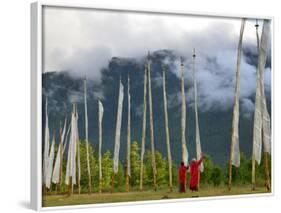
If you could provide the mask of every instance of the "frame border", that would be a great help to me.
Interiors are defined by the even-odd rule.
[[[274,100],[275,94],[274,87],[275,83],[274,76],[274,72],[275,68],[274,59],[275,54],[274,47],[275,20],[273,16],[264,16],[254,15],[236,14],[214,13],[206,11],[198,12],[194,11],[176,10],[162,10],[143,8],[137,8],[129,7],[127,8],[115,6],[107,6],[100,4],[90,4],[70,3],[66,1],[44,1],[46,0],[31,3],[31,56],[31,92],[31,147],[31,169],[30,173],[31,177],[30,181],[31,191],[30,197],[31,201],[31,209],[38,211],[58,210],[69,209],[77,209],[94,208],[118,206],[125,206],[149,204],[156,204],[182,202],[188,202],[212,200],[225,199],[250,198],[261,197],[273,197],[275,194],[275,154],[274,150],[275,138],[274,131],[275,133],[275,121],[274,117],[275,113]],[[194,199],[190,198],[186,198],[163,200],[137,201],[96,204],[86,204],[50,207],[43,207],[42,196],[42,141],[43,137],[42,128],[42,54],[43,43],[42,39],[43,35],[43,20],[42,13],[44,6],[66,8],[89,9],[104,11],[126,12],[133,13],[143,13],[161,15],[174,15],[183,16],[187,15],[192,16],[200,16],[222,18],[227,18],[270,19],[272,24],[271,25],[271,131],[272,137],[271,154],[272,158],[271,179],[271,192],[269,193],[250,194],[201,197]]]

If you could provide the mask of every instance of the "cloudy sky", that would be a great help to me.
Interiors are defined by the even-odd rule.
[[[215,107],[228,108],[233,102],[233,88],[238,40],[240,29],[241,19],[197,16],[170,15],[147,13],[135,13],[97,10],[68,8],[46,7],[44,11],[43,30],[44,41],[43,52],[43,72],[51,71],[68,70],[75,76],[86,76],[99,82],[101,76],[100,72],[101,68],[106,67],[110,59],[115,56],[119,57],[142,58],[148,50],[152,51],[163,49],[171,49],[188,59],[187,64],[192,54],[192,49],[196,47],[197,57],[197,69],[198,91],[201,102],[201,106],[208,110]],[[256,68],[243,57],[241,64],[241,98],[243,110],[251,111],[254,105],[249,98],[255,91],[255,76]],[[256,55],[256,47],[255,20],[247,20],[244,33],[243,46]],[[265,89],[270,90],[270,67],[265,72]],[[175,62],[173,71],[177,74],[179,63]],[[191,74],[187,70],[186,77],[187,83]],[[260,32],[262,28],[262,22],[260,21]]]

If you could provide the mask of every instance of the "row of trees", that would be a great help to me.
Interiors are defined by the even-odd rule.
[[[200,177],[200,186],[208,185],[212,185],[216,187],[222,185],[227,184],[228,176],[228,163],[223,167],[217,166],[213,163],[211,158],[207,155],[204,162],[204,171]],[[247,159],[242,153],[241,158],[241,164],[239,168],[233,167],[232,176],[233,185],[238,185],[251,184],[251,160]],[[131,146],[131,171],[130,184],[131,190],[139,190],[140,170],[140,150],[139,143],[135,141]],[[169,182],[168,161],[160,152],[156,151],[155,154],[157,170],[157,184],[159,189],[163,189],[168,188]],[[111,180],[113,169],[112,155],[110,151],[106,151],[102,156],[102,192],[110,192],[111,188]],[[98,192],[99,184],[98,156],[96,151],[89,143],[89,150],[92,181],[91,180],[93,192]],[[85,141],[80,141],[81,171],[81,192],[84,193],[88,192],[88,179],[86,155],[86,145]],[[143,181],[144,189],[150,189],[153,184],[153,174],[152,167],[151,152],[147,151],[144,158],[144,174]],[[120,162],[118,172],[115,176],[114,183],[114,187],[115,191],[125,191],[125,174],[126,168],[122,165],[126,165],[125,162]],[[256,167],[257,185],[264,186],[264,170],[263,166]],[[172,170],[173,180],[173,185],[176,191],[178,186],[177,165],[173,162]],[[66,161],[64,158],[63,165],[63,182],[59,191],[63,193],[68,192],[68,187],[64,184]],[[53,183],[51,191],[57,191],[58,187]],[[187,175],[187,182],[189,179],[189,175]]]

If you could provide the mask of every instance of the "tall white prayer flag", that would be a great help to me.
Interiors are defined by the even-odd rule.
[[[152,91],[151,72],[151,60],[149,52],[148,54],[147,61],[148,79],[148,90],[149,108],[149,117],[150,135],[151,153],[151,160],[153,172],[153,180],[154,190],[158,189],[157,188],[157,176],[156,178],[157,173],[156,162],[155,153],[154,136],[153,117],[153,108],[152,95]]]
[[[67,141],[70,132],[71,126],[71,120],[67,130],[66,134],[64,138],[63,145],[63,153],[64,153],[67,143],[68,139]]]
[[[231,164],[237,167],[241,166],[240,165],[240,160],[239,139],[239,106],[240,86],[240,68],[242,52],[242,43],[244,30],[245,24],[245,19],[242,19],[239,39],[237,56],[236,73],[235,95],[234,100],[233,114],[232,125],[232,136],[231,141],[232,139],[231,146]]]
[[[180,134],[182,149],[182,160],[186,166],[187,164],[188,166],[188,151],[186,145],[186,140],[185,136],[186,132],[186,105],[185,94],[184,77],[184,68],[183,61],[181,58],[181,136]]]
[[[85,78],[84,83],[84,101],[85,117],[85,131],[86,147],[86,154],[87,164],[88,180],[88,191],[90,194],[92,189],[91,178],[91,171],[90,167],[89,152],[89,147],[88,130],[88,118],[87,101],[87,81]]]
[[[66,130],[66,118],[65,121],[63,129],[60,140],[61,140],[61,141],[58,148],[56,156],[55,164],[54,166],[52,178],[52,182],[56,184],[60,182],[60,167],[62,159],[61,158],[61,151],[63,144],[64,139]]]
[[[68,156],[66,170],[66,174],[65,181],[66,185],[69,185],[69,179],[72,178],[72,185],[76,185],[76,159],[77,143],[78,137],[77,132],[78,134],[77,127],[77,115],[74,103],[73,106],[73,110],[71,118],[71,123],[70,136],[69,143]]]
[[[120,79],[119,88],[118,106],[117,115],[116,125],[115,138],[115,144],[113,162],[113,171],[115,175],[118,171],[119,156],[120,144],[121,127],[122,119],[123,99],[124,97],[124,89],[123,85]]]
[[[271,153],[271,126],[270,117],[267,108],[265,92],[264,83],[264,72],[267,55],[270,36],[270,21],[268,20],[264,20],[263,29],[261,39],[261,43],[259,52],[260,62],[260,70],[259,68],[261,82],[262,98],[262,115],[263,122],[262,120],[263,126],[262,124],[263,136],[263,143],[264,149],[263,147],[264,152]]]
[[[51,147],[49,156],[48,161],[47,169],[46,180],[46,187],[49,188],[50,188],[51,184],[52,173],[53,169],[54,151],[55,140],[55,136],[53,136],[52,144]]]
[[[98,107],[99,105],[98,109],[99,117],[98,116],[99,122],[99,178],[101,181],[102,177],[102,155],[101,151],[102,147],[102,122],[104,110],[103,106],[101,101],[98,101]]]
[[[195,48],[193,51],[193,64],[192,62],[193,68],[192,66],[193,71],[193,75],[194,93],[194,102],[195,116],[195,120],[196,132],[195,136],[196,144],[196,155],[198,161],[201,157],[202,153],[201,149],[200,132],[199,127],[198,112],[198,108],[197,91],[197,85],[195,69],[195,59],[196,55],[195,52]],[[203,172],[204,170],[204,168],[203,161],[200,165],[200,171]]]
[[[167,103],[166,86],[166,82],[165,67],[163,67],[163,76],[162,80],[163,84],[163,100],[164,112],[165,128],[166,138],[167,154],[168,160],[169,178],[169,185],[171,191],[172,189],[172,161],[170,145],[170,140],[169,123],[168,114]]]
[[[270,153],[270,142],[271,138],[270,123],[270,118],[267,109],[266,105],[266,101],[264,91],[263,76],[266,60],[267,54],[267,50],[269,39],[270,28],[270,24],[269,20],[264,20],[263,28],[262,30],[261,41],[259,46],[258,55],[258,64],[256,82],[256,88],[255,107],[254,118],[253,141],[253,154],[252,158],[256,160],[259,165],[261,161],[262,143],[262,138],[265,152]],[[262,137],[262,130],[263,132],[263,138]]]
[[[143,113],[142,126],[142,130],[141,147],[141,159],[140,168],[140,189],[142,192],[143,188],[143,172],[144,168],[143,163],[144,159],[145,147],[146,129],[146,110],[147,106],[146,102],[147,96],[147,65],[145,65],[144,74],[144,82],[143,99]]]

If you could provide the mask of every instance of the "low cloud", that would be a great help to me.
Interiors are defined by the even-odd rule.
[[[61,70],[69,70],[74,77],[86,77],[97,83],[101,82],[101,70],[107,67],[109,60],[113,57],[133,58],[141,62],[149,49],[151,52],[162,49],[172,49],[175,53],[173,58],[166,57],[162,62],[168,66],[168,70],[180,78],[180,56],[184,56],[185,71],[185,81],[187,88],[187,103],[192,105],[193,95],[192,88],[193,82],[191,68],[192,50],[196,47],[196,72],[198,88],[198,102],[200,110],[204,111],[215,110],[228,110],[233,104],[236,62],[237,58],[237,47],[241,20],[237,19],[194,16],[172,16],[155,14],[129,13],[90,10],[47,7],[44,13],[45,18],[44,25],[44,71]],[[251,98],[255,92],[256,84],[256,67],[255,63],[256,53],[256,46],[254,20],[247,20],[243,42],[243,47],[248,49],[242,56],[241,66],[240,95],[241,105],[247,112],[251,112],[253,105]],[[265,71],[265,85],[266,93],[270,92],[271,84],[270,66]],[[168,105],[173,106],[179,104],[180,98],[179,94],[168,94]],[[70,101],[80,101],[76,92],[71,92]],[[160,73],[154,80],[157,87],[162,85]],[[101,90],[95,95],[104,98]]]

